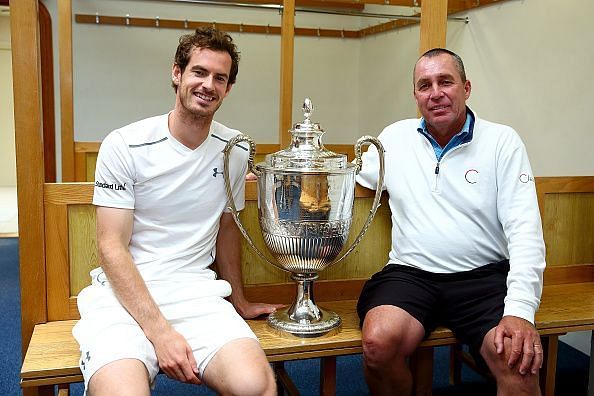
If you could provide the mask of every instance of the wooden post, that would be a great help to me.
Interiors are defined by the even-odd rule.
[[[10,2],[14,108],[18,209],[21,306],[21,324],[23,356],[28,346],[35,324],[45,322],[47,317],[46,304],[43,189],[44,185],[44,159],[42,113],[41,70],[38,13],[38,0],[22,0]]]
[[[290,144],[290,133],[288,132],[292,125],[293,74],[294,44],[294,26],[295,0],[283,0],[283,8],[281,32],[281,51],[280,94],[279,127],[279,138],[280,148],[283,149]]]
[[[61,128],[61,158],[62,182],[75,182],[74,145],[73,97],[73,76],[72,53],[72,4],[71,0],[58,0],[58,10],[59,64],[60,88]]]
[[[420,54],[422,54],[428,50],[437,47],[445,48],[446,44],[447,22],[447,10],[448,0],[423,0],[421,6],[420,37]]]

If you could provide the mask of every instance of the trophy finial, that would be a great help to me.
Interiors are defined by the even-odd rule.
[[[314,109],[313,104],[310,98],[308,97],[306,97],[304,101],[303,107],[302,107],[306,120],[309,120],[311,115],[312,114]]]

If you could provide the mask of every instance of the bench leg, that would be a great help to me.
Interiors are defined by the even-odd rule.
[[[277,394],[280,396],[284,396],[285,392],[290,396],[299,396],[299,392],[298,390],[289,376],[284,367],[284,362],[273,362],[272,365],[276,378],[277,388]]]
[[[414,395],[419,396],[432,396],[433,374],[433,347],[419,347],[410,358],[410,367],[413,378],[413,385]]]
[[[462,359],[461,355],[463,352],[461,344],[450,345],[450,358],[449,381],[450,385],[456,385],[461,383],[462,367]]]
[[[331,356],[327,357],[321,357],[320,378],[320,396],[332,396],[336,394],[336,356]]]
[[[69,384],[62,384],[58,385],[58,392],[57,396],[69,396]]]
[[[49,386],[31,387],[23,388],[23,396],[54,396],[54,386],[52,385],[47,385]]]
[[[588,396],[594,396],[594,362],[592,359],[594,356],[594,331],[592,331],[590,335],[590,370],[588,376]]]
[[[543,396],[554,396],[555,391],[555,387],[558,346],[558,335],[551,335],[549,336],[543,336],[542,340],[544,355],[544,359],[542,367],[540,371],[540,376],[539,380],[540,384],[541,392]]]

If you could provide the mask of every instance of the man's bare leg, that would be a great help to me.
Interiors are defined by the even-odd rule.
[[[150,395],[149,376],[144,363],[136,359],[121,359],[110,363],[99,369],[91,378],[88,385],[88,394],[91,396],[146,396]]]
[[[533,374],[529,371],[523,375],[519,373],[519,363],[510,368],[507,363],[509,359],[511,351],[511,341],[508,337],[504,339],[504,353],[497,354],[494,342],[495,332],[495,328],[492,328],[484,338],[480,352],[496,379],[497,385],[497,396],[519,396],[523,395],[536,396],[541,396],[539,385],[539,373]]]
[[[415,350],[424,337],[425,332],[421,323],[405,311],[393,306],[384,305],[373,308],[366,314],[363,325],[362,336],[365,377],[370,390],[373,395],[410,395],[412,391],[412,376],[406,360]]]
[[[224,395],[276,395],[276,386],[273,373],[264,353],[256,340],[248,338],[243,338],[229,342],[218,351],[206,367],[203,376],[204,382],[218,393]]]

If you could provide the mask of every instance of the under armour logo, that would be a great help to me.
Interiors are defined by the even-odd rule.
[[[85,357],[80,361],[80,365],[84,371],[86,368],[86,363],[87,362],[90,361],[90,353],[88,350],[85,354]],[[85,358],[86,360],[87,361],[85,363]]]
[[[221,171],[216,170],[219,168],[216,167],[214,168],[213,169],[213,177],[215,177],[216,179],[217,175],[217,174],[221,174],[222,176],[223,172]]]

